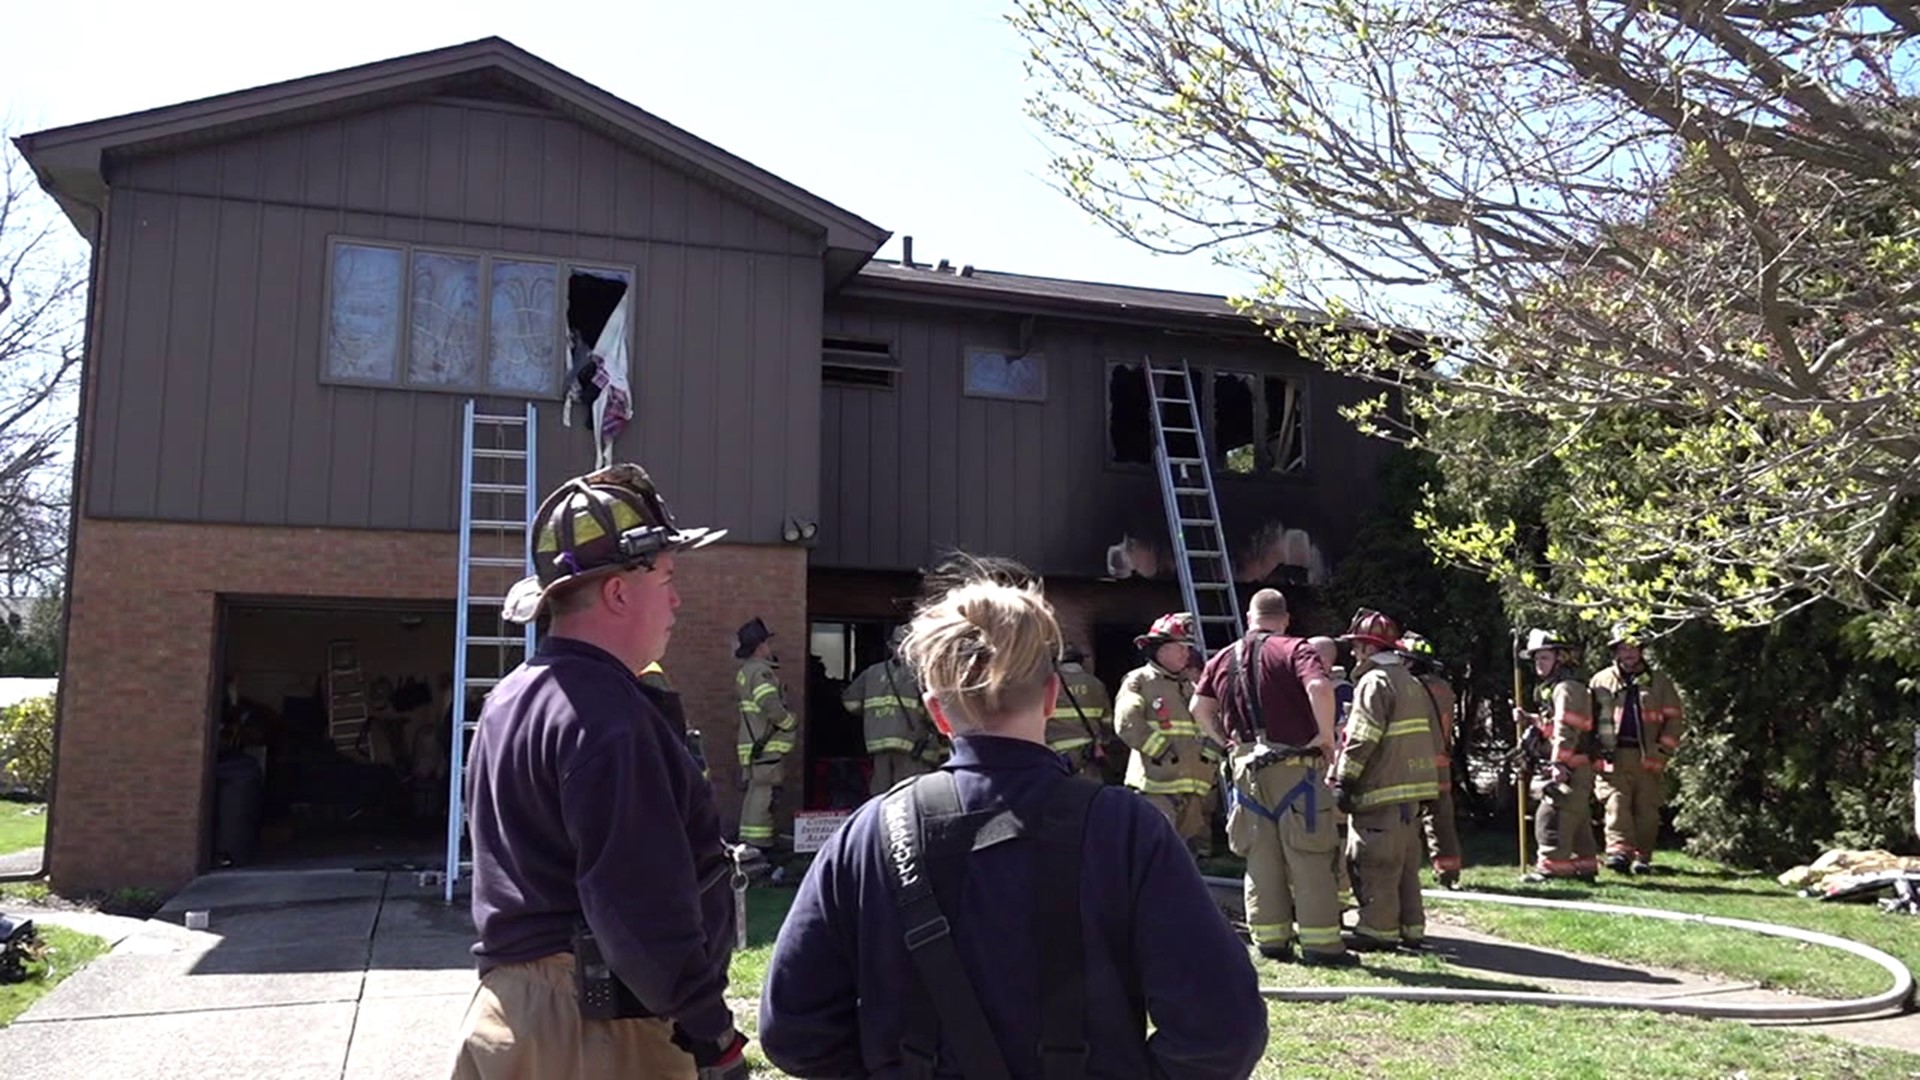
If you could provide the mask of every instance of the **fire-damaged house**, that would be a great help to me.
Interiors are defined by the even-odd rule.
[[[504,583],[524,572],[527,502],[606,455],[646,465],[683,523],[728,528],[726,540],[680,561],[682,606],[665,668],[702,735],[723,809],[736,814],[733,631],[757,615],[771,627],[804,750],[791,756],[780,814],[858,799],[861,733],[838,706],[839,688],[880,655],[928,566],[951,548],[1015,556],[1044,574],[1068,629],[1110,681],[1138,661],[1130,640],[1156,614],[1185,607],[1169,520],[1173,492],[1155,463],[1167,423],[1143,365],[1176,366],[1191,389],[1208,459],[1205,482],[1238,586],[1321,582],[1355,534],[1384,445],[1355,433],[1337,410],[1375,391],[1310,366],[1266,339],[1218,297],[1025,276],[915,258],[875,259],[892,234],[500,40],[489,40],[19,137],[18,147],[92,249],[93,265],[49,861],[56,888],[171,887],[219,865],[442,865],[460,741],[452,733],[526,641],[497,617]]]

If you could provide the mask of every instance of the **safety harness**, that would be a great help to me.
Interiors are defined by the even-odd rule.
[[[1266,733],[1259,694],[1259,661],[1266,641],[1274,635],[1272,631],[1254,629],[1229,654],[1229,679],[1239,685],[1245,701],[1244,715],[1233,734],[1238,738],[1258,742],[1264,739]],[[1296,803],[1304,803],[1305,827],[1310,832],[1317,831],[1319,778],[1310,770],[1270,809],[1236,783],[1225,784],[1231,806],[1238,805],[1266,820],[1276,822]],[[1318,756],[1319,751],[1293,747],[1277,748],[1264,745],[1246,766],[1246,771],[1255,774],[1268,766]]]
[[[918,1080],[934,1077],[944,1035],[967,1080],[1008,1080],[1011,1074],[956,947],[945,911],[957,908],[971,853],[1025,835],[1034,841],[1035,946],[1040,975],[1040,1056],[1045,1080],[1077,1080],[1084,1075],[1088,1048],[1085,1035],[1086,998],[1081,913],[1080,869],[1086,819],[1091,802],[1103,785],[1078,774],[1063,778],[1050,793],[1035,828],[1007,809],[963,812],[952,772],[942,770],[904,780],[883,797],[880,837],[889,884],[902,914],[905,944],[917,974],[907,988],[905,1026],[900,1046],[905,1076]]]

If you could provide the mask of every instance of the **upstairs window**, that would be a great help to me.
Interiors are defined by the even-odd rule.
[[[891,341],[843,336],[828,336],[822,340],[822,381],[824,385],[881,390],[895,390],[900,368],[894,357]]]
[[[606,332],[630,334],[631,319],[612,319],[635,279],[632,269],[587,266],[547,258],[340,239],[330,246],[323,381],[329,383],[542,398],[561,397],[569,368],[598,346]]]
[[[1305,469],[1304,398],[1299,380],[1279,376],[1217,370],[1211,374],[1211,417],[1210,444],[1216,464],[1224,473],[1238,475],[1295,474]]]
[[[1047,370],[1045,356],[1036,353],[1014,356],[1003,350],[974,347],[966,349],[963,373],[963,393],[968,396],[1040,403],[1047,400]]]

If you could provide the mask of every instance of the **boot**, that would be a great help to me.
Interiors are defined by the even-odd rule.
[[[1654,874],[1654,868],[1650,862],[1640,861],[1632,864],[1631,871],[1635,876],[1644,876]]]
[[[1259,953],[1263,958],[1283,963],[1293,962],[1294,956],[1294,946],[1290,943],[1275,945],[1262,945],[1258,947]]]
[[[1328,952],[1303,949],[1300,955],[1300,962],[1306,966],[1347,967],[1357,966],[1360,962],[1359,958],[1353,951]]]
[[[1437,881],[1441,888],[1451,891],[1457,890],[1459,886],[1459,871],[1448,871],[1437,874]]]
[[[1631,872],[1632,868],[1629,857],[1622,853],[1615,853],[1608,856],[1605,861],[1605,866],[1610,870],[1622,874],[1627,874]]]

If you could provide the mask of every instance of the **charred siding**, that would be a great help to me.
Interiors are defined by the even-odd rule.
[[[1237,561],[1250,561],[1239,549],[1258,549],[1271,526],[1304,530],[1329,560],[1350,541],[1386,445],[1362,436],[1338,416],[1338,407],[1368,395],[1364,386],[1326,374],[1259,340],[1202,339],[1042,320],[1032,339],[1032,351],[1046,355],[1048,390],[1045,403],[992,400],[962,394],[962,364],[968,346],[1014,349],[1019,341],[1018,318],[867,301],[835,304],[826,313],[825,332],[892,340],[902,369],[891,391],[826,385],[823,390],[821,526],[815,566],[912,570],[949,547],[1017,556],[1047,574],[1088,577],[1107,574],[1107,549],[1125,537],[1164,546],[1166,531],[1157,480],[1150,468],[1108,461],[1108,362],[1137,362],[1146,354],[1232,370],[1292,376],[1307,385],[1307,467],[1301,475],[1261,478],[1216,475],[1217,493]]]
[[[631,371],[635,415],[618,448],[654,472],[682,520],[730,526],[741,541],[777,540],[782,518],[817,506],[821,266],[819,240],[565,119],[492,104],[423,102],[122,163],[112,171],[111,223],[87,512],[96,516],[274,525],[446,529],[457,526],[460,395],[336,386],[321,383],[327,244],[332,235],[446,245],[629,265],[636,272]],[[591,418],[578,411],[566,429],[557,401],[541,404],[541,488],[592,464]],[[483,399],[482,408],[519,412],[520,399]]]

